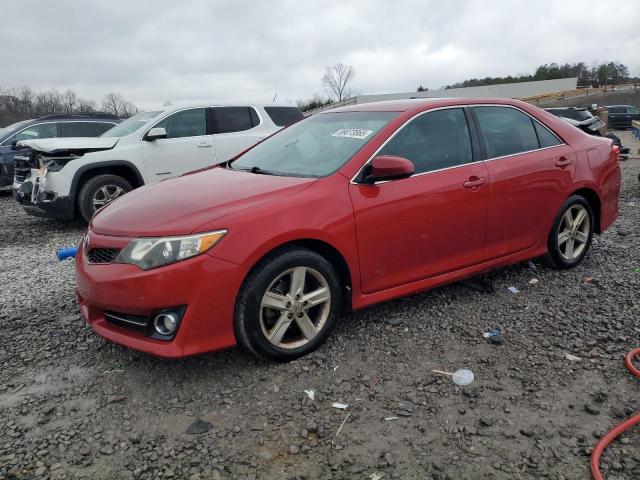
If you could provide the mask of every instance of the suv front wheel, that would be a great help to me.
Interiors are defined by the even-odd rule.
[[[102,174],[92,178],[83,184],[80,190],[78,198],[78,209],[81,216],[88,224],[94,213],[100,208],[133,189],[130,183],[118,175]]]

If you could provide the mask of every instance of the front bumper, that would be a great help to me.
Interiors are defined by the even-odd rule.
[[[176,358],[210,352],[235,346],[236,341],[233,329],[233,320],[236,297],[247,272],[247,268],[217,258],[207,254],[153,270],[144,271],[133,265],[112,263],[108,264],[89,264],[84,251],[80,248],[76,256],[76,280],[78,299],[83,318],[97,334],[116,343],[159,357]],[[114,324],[105,318],[104,311],[115,312],[138,317],[150,317],[160,310],[178,306],[187,306],[175,336],[171,341],[152,339],[141,331]],[[129,240],[118,237],[99,236],[90,232],[89,237],[89,249],[96,246],[121,248]]]
[[[39,189],[30,179],[16,186],[14,183],[13,195],[17,202],[20,203],[27,213],[36,216],[43,217],[56,218],[66,220],[70,220],[74,218],[75,208],[74,198],[69,196],[62,197],[46,192],[36,191],[34,195],[34,189]]]

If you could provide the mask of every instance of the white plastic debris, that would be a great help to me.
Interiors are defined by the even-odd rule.
[[[528,262],[527,261],[528,265],[531,269],[537,269],[536,265],[533,262],[529,261]]]
[[[372,480],[379,480],[383,478],[383,475],[376,472],[369,476],[368,478]]]
[[[333,367],[333,371],[335,372],[339,367],[339,365],[337,365]]]
[[[538,283],[540,281],[536,278],[532,278],[528,283],[530,284],[528,285],[534,285]]]
[[[465,369],[460,369],[453,373],[452,379],[454,383],[458,385],[463,386],[471,384],[474,380],[474,374],[471,370]]]
[[[334,402],[332,405],[332,407],[339,409],[345,410],[349,408],[349,405],[344,403]]]
[[[512,293],[516,294],[520,292],[516,287],[512,286],[511,286],[507,288],[509,289],[508,290]]]
[[[572,362],[578,361],[582,360],[580,359],[582,358],[568,353],[565,355],[565,359]]]
[[[315,399],[315,391],[313,390],[304,390],[305,393],[310,400],[314,401]]]
[[[385,417],[384,420],[387,421],[394,421],[399,419],[400,418],[396,416],[393,416],[389,417]]]
[[[471,384],[474,380],[474,375],[472,371],[468,369],[457,369],[454,373],[438,370],[432,370],[433,372],[451,376],[454,383],[461,386],[465,386]]]

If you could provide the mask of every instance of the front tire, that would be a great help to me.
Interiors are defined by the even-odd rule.
[[[594,229],[594,215],[591,207],[584,197],[577,195],[573,195],[564,204],[554,222],[548,237],[548,252],[544,260],[555,269],[567,269],[575,267],[584,259],[591,245]]]
[[[241,346],[258,358],[276,361],[289,361],[310,353],[324,342],[334,327],[342,305],[342,291],[339,278],[331,263],[315,252],[301,248],[292,248],[279,251],[267,257],[257,265],[245,281],[237,300],[234,324],[236,339]]]
[[[89,223],[96,210],[109,203],[117,198],[133,189],[132,185],[122,177],[116,175],[106,174],[102,174],[94,177],[85,182],[81,187],[78,198],[78,209],[81,216],[85,222]]]

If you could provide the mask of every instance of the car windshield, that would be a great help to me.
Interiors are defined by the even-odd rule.
[[[286,176],[323,177],[334,172],[344,165],[349,159],[367,143],[392,119],[397,116],[399,112],[334,112],[314,115],[287,128],[251,149],[232,163],[230,168]]]
[[[6,137],[12,134],[23,126],[27,125],[28,123],[32,121],[33,120],[26,120],[19,122],[15,123],[3,128],[0,128],[0,141],[4,139]]]
[[[161,111],[150,111],[141,113],[130,118],[115,126],[103,134],[102,137],[123,137],[132,133],[138,130],[148,123],[161,113]]]

